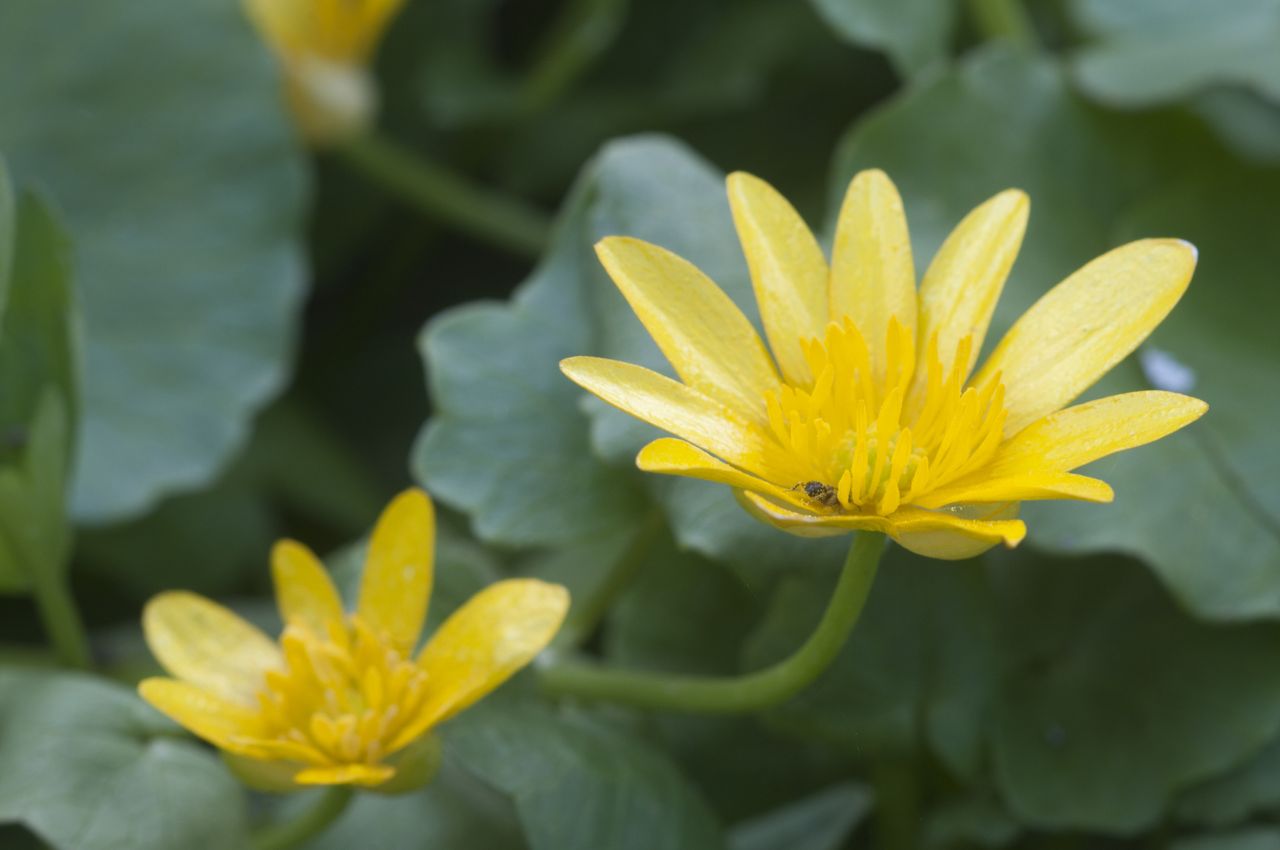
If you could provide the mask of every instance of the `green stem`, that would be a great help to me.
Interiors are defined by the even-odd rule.
[[[33,571],[32,591],[41,618],[58,659],[63,665],[79,669],[88,669],[91,664],[91,657],[86,633],[63,569],[42,568]]]
[[[551,225],[542,213],[520,201],[476,186],[446,168],[370,131],[345,141],[335,150],[348,164],[385,189],[411,204],[428,217],[506,249],[534,258],[540,255],[548,240]]]
[[[876,797],[874,832],[875,836],[874,847],[878,850],[910,850],[915,847],[919,810],[918,790],[912,764],[907,759],[890,759],[874,763],[872,770],[872,781]]]
[[[617,598],[631,583],[641,568],[663,528],[663,519],[661,513],[655,509],[644,520],[636,531],[631,541],[611,567],[609,571],[582,601],[573,605],[556,641],[557,647],[564,648],[580,646],[594,633]]]
[[[761,671],[734,677],[681,676],[607,669],[597,665],[567,662],[554,663],[540,671],[543,689],[553,695],[603,700],[642,708],[697,713],[749,713],[775,705],[797,694],[829,667],[858,621],[874,579],[884,545],[882,534],[860,533],[855,536],[836,587],[821,620],[809,639],[791,656]]]
[[[256,833],[253,837],[252,845],[255,850],[288,850],[301,844],[323,832],[340,816],[354,797],[352,787],[335,785],[327,788],[314,804],[292,820],[270,826]]]
[[[620,31],[626,15],[627,0],[572,0],[565,5],[534,65],[526,76],[521,93],[521,109],[526,116],[541,111],[558,99],[611,45]]]
[[[1037,40],[1029,17],[1020,0],[969,0],[969,4],[971,16],[979,32],[987,39],[1005,39],[1023,47],[1034,47]]]

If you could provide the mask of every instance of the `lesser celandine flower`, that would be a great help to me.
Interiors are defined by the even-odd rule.
[[[1065,407],[1136,347],[1174,307],[1191,279],[1197,252],[1180,239],[1148,239],[1127,244],[1095,259],[1052,289],[1018,320],[974,374],[973,370],[998,297],[1021,243],[1030,204],[1022,191],[1003,191],[971,212],[949,236],[928,268],[918,289],[901,197],[887,175],[872,169],[854,177],[840,211],[830,263],[797,212],[768,184],[748,174],[733,173],[726,182],[733,215],[751,275],[768,348],[739,308],[692,264],[657,246],[631,238],[607,237],[596,247],[601,261],[680,377],[680,382],[631,364],[590,357],[569,358],[561,367],[578,384],[625,411],[682,438],[654,440],[637,457],[641,469],[716,481],[731,486],[752,515],[790,532],[814,536],[865,530],[885,532],[916,553],[943,558],[971,557],[1000,542],[1013,547],[1026,535],[1016,510],[1022,500],[1058,498],[1105,502],[1114,496],[1107,483],[1071,471],[1104,456],[1161,438],[1204,414],[1204,402],[1169,392],[1136,392]]]
[[[193,593],[171,592],[159,595],[147,605],[143,624],[149,648],[173,678],[148,678],[138,687],[144,700],[222,750],[238,773],[254,786],[279,791],[302,785],[356,785],[397,791],[428,780],[435,768],[437,746],[431,730],[484,696],[529,662],[554,636],[567,610],[568,596],[563,587],[528,579],[503,580],[484,589],[452,615],[415,655],[433,581],[434,515],[424,492],[412,489],[398,496],[383,512],[371,537],[356,609],[348,614],[320,561],[305,546],[285,539],[272,551],[272,569],[284,631],[278,643],[228,609]]]
[[[333,142],[369,126],[376,112],[377,92],[369,70],[375,48],[390,21],[405,0],[244,0],[249,16],[282,63],[287,77],[287,96],[301,130],[313,143]]]

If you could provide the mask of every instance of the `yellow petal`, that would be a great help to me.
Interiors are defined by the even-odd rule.
[[[889,533],[903,547],[922,556],[945,560],[959,560],[975,557],[1001,543],[1008,548],[1016,547],[1026,536],[1026,525],[1020,520],[1004,518],[1016,515],[1019,504],[1015,502],[995,505],[978,505],[966,510],[964,516],[943,512],[904,510],[894,517],[894,524]]]
[[[344,613],[340,597],[322,563],[306,546],[291,540],[281,540],[273,548],[271,555],[272,572],[277,603],[282,619],[286,625],[296,625],[307,629],[319,636],[327,636],[331,634],[330,624],[336,623],[340,625],[344,624]],[[345,630],[338,630],[336,634],[342,634]]]
[[[143,680],[138,686],[139,695],[149,704],[197,736],[220,748],[228,747],[232,738],[261,734],[261,721],[257,712],[240,703],[228,700],[195,685],[173,679],[154,677]]]
[[[1092,261],[1048,292],[1015,323],[980,371],[975,384],[982,385],[1000,375],[1006,388],[1005,405],[1009,412],[1004,434],[1012,435],[1033,422],[1063,407],[1135,349],[1173,308],[1189,284],[1196,262],[1196,251],[1189,243],[1173,239],[1146,239],[1124,245]]]
[[[898,191],[886,174],[879,170],[866,170],[855,176],[848,189],[839,214],[833,250],[830,285],[830,319],[840,321],[845,315],[852,318],[867,344],[878,380],[883,380],[886,361],[887,338],[890,319],[895,317],[913,335],[917,326],[917,305],[914,267],[906,218]]]
[[[766,392],[777,387],[779,380],[769,355],[755,328],[731,299],[695,266],[672,253],[642,240],[611,236],[597,243],[596,250],[601,262],[680,378],[689,386],[748,417],[763,420],[764,414],[761,400]]]
[[[962,375],[967,377],[976,361],[997,302],[1021,245],[1029,212],[1029,201],[1024,192],[1009,189],[988,200],[968,214],[946,239],[924,275],[920,290],[920,330],[918,336],[918,361],[924,363],[935,336],[942,376],[950,374],[958,345],[967,336],[973,337]],[[917,397],[924,389],[927,377],[926,369],[917,371],[914,393]]]
[[[429,694],[417,718],[400,733],[389,749],[394,751],[416,739],[427,729],[463,710],[496,688],[528,663],[547,645],[558,630],[569,607],[569,593],[561,586],[532,579],[511,579],[498,582],[482,590],[448,618],[419,655],[418,663],[427,674],[430,685]]]
[[[755,294],[767,338],[784,376],[793,384],[807,384],[813,377],[800,345],[802,339],[820,337],[825,330],[828,314],[828,267],[822,251],[811,231],[791,204],[769,184],[749,174],[737,172],[727,178],[728,194],[735,224],[751,274]]]
[[[687,442],[671,438],[661,438],[646,445],[637,456],[637,466],[643,471],[656,473],[677,475],[716,482],[736,488],[759,493],[801,509],[806,507],[802,496],[797,491],[791,491],[724,463]]]
[[[256,706],[256,694],[262,685],[265,671],[281,667],[282,659],[278,647],[261,631],[230,610],[199,595],[181,591],[172,591],[155,596],[146,606],[143,617],[143,627],[147,645],[162,667],[175,676],[225,699]]]
[[[992,477],[984,471],[981,478],[974,476],[966,481],[958,481],[928,493],[912,503],[919,508],[936,509],[952,504],[973,503],[999,503],[1051,499],[1068,499],[1104,503],[1112,501],[1114,497],[1113,489],[1105,482],[1097,479],[1065,472],[1041,472],[1003,477]]]
[[[364,787],[373,787],[381,784],[394,777],[395,769],[386,765],[351,764],[333,767],[320,767],[303,769],[294,776],[294,781],[300,785],[358,785]]]
[[[384,509],[371,536],[360,587],[357,614],[374,632],[388,635],[400,651],[407,654],[417,643],[426,614],[433,581],[435,517],[432,503],[423,490],[414,488],[402,492]]]
[[[1056,412],[1028,426],[1001,447],[991,466],[994,474],[1042,470],[1069,471],[1113,453],[1149,443],[1174,432],[1202,416],[1209,408],[1203,401],[1175,393],[1160,391],[1143,391],[1105,397]]]
[[[596,357],[573,357],[560,362],[562,372],[573,381],[615,407],[659,428],[684,438],[724,459],[735,463],[749,457],[759,443],[759,438],[744,419],[721,403],[678,382],[636,365]]]
[[[1000,543],[1013,548],[1026,536],[1025,524],[1019,520],[1004,519],[1007,507],[1001,504],[987,509],[988,515],[1001,518],[984,519],[981,512],[968,511],[968,517],[949,512],[936,512],[907,507],[887,517],[855,514],[811,514],[797,513],[750,492],[742,492],[740,499],[752,514],[783,530],[802,536],[825,536],[859,530],[885,532],[906,548],[925,556],[950,560],[972,557]]]

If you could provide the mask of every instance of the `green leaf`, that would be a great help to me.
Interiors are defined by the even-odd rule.
[[[489,700],[442,728],[447,753],[485,781],[513,798],[531,850],[652,850],[712,850],[724,846],[717,823],[698,794],[661,753],[617,730],[582,717],[560,716],[538,705]]]
[[[248,844],[242,792],[210,752],[177,736],[175,727],[123,688],[85,675],[0,671],[0,727],[5,731],[5,745],[0,750],[0,822],[20,822],[57,850],[171,850],[176,847],[198,850],[239,850]]]
[[[16,198],[12,181],[4,158],[0,155],[0,322],[2,322],[7,304],[16,238],[17,222]]]
[[[311,850],[475,850],[522,850],[526,847],[510,801],[475,779],[458,766],[446,762],[439,775],[426,787],[405,795],[359,794],[342,817],[317,838],[305,845]]]
[[[302,301],[302,262],[297,239],[306,196],[302,159],[282,110],[278,77],[237,3],[209,0],[178,4],[155,0],[13,0],[0,6],[0,55],[21,72],[0,78],[0,143],[16,175],[48,187],[65,213],[75,239],[86,326],[86,391],[73,512],[83,520],[101,522],[138,514],[162,494],[206,483],[242,442],[253,413],[279,389],[288,372],[294,322]]]
[[[1255,753],[1280,731],[1280,680],[1273,674],[1280,659],[1280,627],[1265,625],[1210,626],[1190,619],[1135,562],[1116,559],[1032,561],[1024,557],[1003,559],[992,575],[1010,659],[991,722],[993,759],[998,786],[1008,807],[1022,823],[1041,829],[1076,829],[1130,835],[1152,827],[1164,815],[1175,793],[1223,771]]]
[[[1268,98],[1280,98],[1280,56],[1274,48],[1280,36],[1280,3],[1275,0],[1246,0],[1230,4],[1229,9],[1216,0],[1128,0],[1122,4],[1103,0],[1075,0],[1072,7],[1076,18],[1092,37],[1092,41],[1074,56],[1075,77],[1083,90],[1100,101],[1127,106],[1144,106],[1185,97],[1211,86],[1235,86],[1249,88]]]
[[[953,72],[909,92],[854,128],[838,158],[833,193],[841,193],[859,167],[883,167],[897,182],[904,196],[919,268],[970,208],[1010,184],[1027,190],[1034,206],[1027,237],[999,307],[987,348],[1018,314],[1065,275],[1117,244],[1139,236],[1182,235],[1200,246],[1202,263],[1183,303],[1153,336],[1145,372],[1131,359],[1098,388],[1116,392],[1167,384],[1169,369],[1151,368],[1151,358],[1166,355],[1191,369],[1191,393],[1209,402],[1211,410],[1204,421],[1167,440],[1103,461],[1090,471],[1115,485],[1116,501],[1105,506],[1029,502],[1024,508],[1032,544],[1070,552],[1120,550],[1144,557],[1186,606],[1201,616],[1229,620],[1280,615],[1280,489],[1274,452],[1258,451],[1271,437],[1275,394],[1263,389],[1280,354],[1280,340],[1264,326],[1280,306],[1268,277],[1276,266],[1277,243],[1266,235],[1266,211],[1275,195],[1276,176],[1240,167],[1209,139],[1203,126],[1183,115],[1119,116],[1094,110],[1069,95],[1061,71],[1050,61],[989,49],[972,56]],[[1237,570],[1227,582],[1217,565],[1226,550]]]
[[[931,749],[955,775],[971,779],[982,765],[983,731],[990,691],[997,679],[1000,663],[994,613],[979,562],[956,564],[916,558],[895,547],[889,550],[855,632],[827,672],[805,691],[767,715],[771,725],[804,739],[820,741],[853,759],[901,758]],[[747,648],[751,668],[761,667],[789,655],[809,636],[822,615],[835,581],[834,571],[799,571],[783,580],[766,617]]]
[[[777,810],[763,814],[736,826],[731,833],[729,843],[730,850],[837,850],[846,846],[850,836],[872,808],[872,796],[864,787],[852,783],[845,783],[825,790]]]
[[[587,423],[578,410],[579,391],[559,373],[558,360],[588,350],[591,332],[584,288],[593,260],[582,244],[581,226],[593,183],[590,166],[562,213],[550,253],[508,304],[473,303],[440,315],[426,326],[420,340],[436,411],[415,448],[413,466],[416,477],[443,501],[470,513],[480,539],[512,545],[565,543],[626,526],[643,506],[626,476],[600,463],[589,448]]]
[[[1280,830],[1259,827],[1255,828],[1179,839],[1169,845],[1170,850],[1280,850]]]
[[[948,0],[810,0],[835,33],[854,44],[880,50],[888,54],[896,69],[904,76],[911,76],[947,57],[954,34],[959,4]]]
[[[1212,827],[1226,827],[1243,822],[1256,813],[1280,811],[1280,740],[1276,740],[1228,773],[1211,779],[1188,790],[1178,801],[1175,814],[1180,821]]]

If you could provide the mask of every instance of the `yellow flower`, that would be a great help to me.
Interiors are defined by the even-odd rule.
[[[303,785],[349,784],[395,790],[428,780],[436,762],[436,741],[428,732],[500,685],[544,648],[560,626],[568,606],[568,593],[560,586],[527,579],[504,580],[487,587],[449,617],[415,657],[414,652],[424,622],[433,579],[434,513],[424,492],[410,489],[393,500],[380,517],[370,541],[356,610],[348,615],[324,567],[306,546],[284,539],[272,551],[272,569],[284,631],[278,644],[230,610],[191,592],[167,592],[151,600],[144,613],[145,640],[162,666],[176,678],[149,678],[138,689],[151,705],[228,754],[228,761],[253,785],[275,791]]]
[[[738,172],[727,178],[728,194],[769,346],[735,304],[693,265],[660,247],[630,238],[609,237],[596,246],[605,268],[679,376],[679,382],[632,364],[591,357],[571,357],[560,364],[567,377],[611,404],[682,439],[658,438],[636,458],[640,469],[727,483],[752,515],[794,534],[820,536],[864,529],[885,532],[913,551],[937,558],[971,557],[1000,542],[1014,547],[1026,534],[1016,512],[1022,500],[1059,498],[1106,502],[1114,496],[1108,484],[1070,471],[1111,453],[1159,439],[1198,418],[1208,407],[1199,400],[1167,392],[1134,392],[1062,409],[1140,344],[1176,304],[1192,278],[1196,249],[1179,239],[1149,239],[1130,243],[1095,259],[1052,289],[1014,325],[976,373],[972,373],[998,297],[1021,244],[1030,202],[1020,190],[1003,191],[971,212],[946,239],[917,289],[906,220],[897,190],[883,172],[858,173],[850,185],[838,218],[831,263],[793,207],[763,180]]]
[[[317,143],[333,142],[369,126],[376,112],[377,92],[369,70],[375,48],[390,21],[405,0],[244,0],[248,15],[283,64],[287,83],[286,94],[300,128],[308,139]]]

